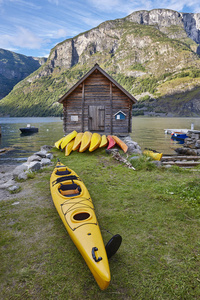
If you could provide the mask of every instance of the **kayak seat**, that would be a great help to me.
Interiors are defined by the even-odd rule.
[[[81,189],[80,186],[76,185],[78,184],[72,183],[74,184],[61,184],[60,188],[58,189],[59,191],[63,196],[70,197],[79,195],[81,193]]]
[[[67,169],[62,171],[58,170],[56,171],[56,175],[60,176],[65,175],[69,175],[71,172]]]

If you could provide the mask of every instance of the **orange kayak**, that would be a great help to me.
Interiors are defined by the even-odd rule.
[[[112,135],[113,138],[117,144],[118,145],[119,145],[122,150],[126,153],[128,149],[128,146],[120,139],[116,136],[114,135]]]

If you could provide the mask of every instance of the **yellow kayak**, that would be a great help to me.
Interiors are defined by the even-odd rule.
[[[71,153],[74,143],[74,139],[72,140],[66,145],[65,150],[65,156],[71,155],[69,154]]]
[[[106,135],[103,135],[101,141],[100,146],[99,144],[99,148],[106,147],[108,142]]]
[[[120,146],[122,150],[126,153],[128,149],[128,147],[121,139],[120,140],[117,136],[113,135],[112,136],[116,143]]]
[[[54,144],[57,149],[60,149],[60,146],[62,142],[65,137],[63,137],[56,142],[54,143],[56,144]]]
[[[51,175],[50,182],[51,195],[55,206],[72,240],[80,252],[88,266],[100,288],[103,290],[107,288],[110,282],[110,272],[108,259],[102,237],[95,213],[93,204],[89,193],[84,184],[75,172],[62,164],[63,163],[58,162]]]
[[[74,144],[72,150],[75,151],[79,149],[82,139],[83,135],[83,133],[81,132],[77,134],[75,138]]]
[[[154,151],[156,150],[146,149],[143,151],[143,154],[149,156],[155,160],[161,161],[160,160],[162,159],[162,155],[164,154]]]
[[[83,152],[89,148],[91,140],[92,134],[91,132],[87,131],[85,132],[84,132],[81,143],[79,150],[79,152]]]
[[[73,139],[76,137],[77,133],[75,130],[74,131],[65,136],[63,140],[62,141],[61,146],[60,144],[62,150],[63,149],[64,149],[67,144]]]
[[[99,146],[101,142],[101,135],[97,133],[93,133],[92,136],[90,145],[89,150],[91,152],[97,149]]]

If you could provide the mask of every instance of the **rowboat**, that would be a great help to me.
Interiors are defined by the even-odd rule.
[[[112,136],[110,135],[107,136],[108,141],[108,145],[107,150],[111,149],[112,148],[116,145],[116,143]]]
[[[99,148],[106,147],[108,143],[108,141],[106,135],[103,135],[101,139],[101,144],[100,142]]]
[[[102,290],[106,289],[110,282],[110,272],[107,254],[95,213],[94,207],[89,193],[85,185],[75,172],[61,163],[58,161],[51,175],[50,182],[51,195],[55,206],[61,219],[74,243],[83,257],[94,277],[97,283]],[[108,244],[107,248],[113,249]]]
[[[32,126],[29,124],[27,124],[27,127],[19,128],[21,132],[21,134],[26,135],[30,135],[34,133],[37,133],[38,132],[38,128],[34,126]]]
[[[80,132],[76,135],[74,143],[72,150],[75,151],[79,149],[83,135],[83,132]]]
[[[74,131],[65,136],[63,140],[62,141],[61,146],[60,144],[61,149],[64,149],[67,144],[73,139],[76,137],[77,133],[75,130]]]
[[[117,136],[113,135],[112,136],[115,141],[125,153],[127,152],[128,148],[128,147],[121,139],[120,140]]]
[[[66,145],[65,150],[65,156],[69,156],[72,151],[72,150],[74,143],[74,139],[72,140]]]
[[[89,150],[91,152],[97,149],[99,146],[101,142],[101,135],[97,133],[93,133],[92,136],[90,145]]]
[[[160,161],[162,157],[163,154],[151,149],[145,149],[143,152],[143,154],[149,156],[155,160],[156,160]]]
[[[92,134],[91,132],[87,131],[85,131],[82,138],[81,143],[79,150],[79,152],[83,152],[89,148],[91,140]]]

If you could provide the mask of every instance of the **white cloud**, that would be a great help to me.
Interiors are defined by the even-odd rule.
[[[16,32],[15,35],[1,35],[0,38],[0,47],[3,48],[13,48],[17,47],[19,48],[36,49],[40,49],[44,41],[29,30],[23,27],[18,27]]]

